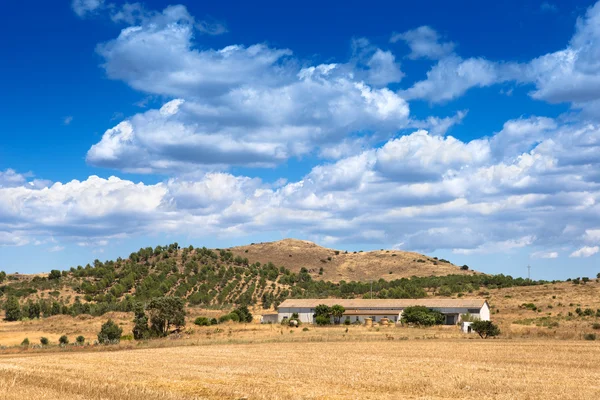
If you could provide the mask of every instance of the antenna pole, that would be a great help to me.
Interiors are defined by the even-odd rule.
[[[527,266],[528,272],[528,280],[531,280],[530,275],[531,266],[529,265]]]

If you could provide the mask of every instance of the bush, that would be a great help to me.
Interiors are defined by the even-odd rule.
[[[63,345],[67,345],[69,343],[69,339],[68,339],[67,335],[62,335],[59,339],[59,344]]]
[[[474,321],[471,326],[472,330],[478,333],[480,337],[486,339],[486,338],[496,336],[500,334],[500,331],[498,327],[490,321]]]
[[[150,337],[150,330],[148,324],[148,319],[145,313],[144,306],[139,303],[134,306],[134,327],[132,331],[134,339],[139,340],[146,339]]]
[[[21,343],[22,346],[27,347],[30,345],[30,342],[28,338],[25,338]]]
[[[232,312],[228,314],[230,320],[234,322],[240,322],[240,318],[238,314],[234,312]]]
[[[99,333],[98,334],[98,341],[102,344],[114,344],[119,343],[123,330],[115,323],[110,319],[105,323],[103,324]]]
[[[18,299],[15,297],[9,297],[6,302],[4,306],[5,314],[5,321],[16,321],[20,320],[22,316],[21,309]]]
[[[316,324],[319,325],[326,325],[330,324],[330,318],[323,315],[318,315],[315,319]]]
[[[48,275],[48,279],[55,280],[56,280],[60,279],[61,275],[61,272],[58,270],[51,270],[50,274]]]
[[[593,323],[592,326],[593,329],[596,330],[600,330],[600,323]]]
[[[404,309],[402,314],[401,321],[403,323],[413,324],[421,326],[428,326],[439,325],[444,323],[445,319],[444,315],[438,311],[432,310],[426,307],[422,306],[414,306],[412,307],[408,307]]]
[[[195,318],[194,324],[198,325],[199,326],[209,326],[211,325],[211,321],[206,317],[200,317],[202,316]]]
[[[346,317],[344,323],[346,325],[350,325],[351,323],[351,321],[349,317]]]
[[[240,306],[232,311],[232,315],[234,312],[239,318],[237,319],[233,318],[231,319],[237,322],[245,322],[249,323],[253,321],[253,316],[249,310],[247,306]]]
[[[212,325],[216,325],[218,324],[218,320],[216,318],[212,318],[210,321],[211,326]]]
[[[80,345],[83,345],[85,342],[85,337],[81,335],[76,338],[76,343]]]
[[[231,316],[230,314],[227,314],[220,316],[218,322],[220,323],[224,323],[231,320]]]
[[[309,329],[308,327],[304,327],[302,330],[303,331],[305,332],[310,330]]]
[[[459,268],[464,271],[470,270],[468,269],[470,268],[466,265],[464,265]]]
[[[588,333],[584,335],[584,340],[588,340],[592,341],[596,340],[597,337],[595,333]]]
[[[49,345],[49,341],[48,338],[44,337],[41,337],[40,340],[41,345],[45,346]]]

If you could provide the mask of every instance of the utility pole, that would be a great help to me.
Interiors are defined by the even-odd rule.
[[[531,280],[530,275],[531,266],[529,265],[527,266],[528,272],[528,280]]]
[[[371,286],[371,290],[370,288],[371,294],[371,299],[373,299],[373,290],[372,285],[373,281],[371,280],[370,282]]]

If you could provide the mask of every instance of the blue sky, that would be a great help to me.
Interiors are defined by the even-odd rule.
[[[346,250],[393,248],[426,252],[485,272],[524,275],[531,263],[533,278],[558,279],[600,273],[600,126],[600,5],[591,1],[437,2],[383,2],[374,7],[357,1],[326,5],[316,2],[293,6],[281,2],[133,3],[105,0],[77,0],[68,2],[7,3],[0,31],[12,40],[1,41],[2,137],[0,144],[0,270],[26,272],[44,271],[127,255],[138,248],[171,242],[218,247],[295,237]]]

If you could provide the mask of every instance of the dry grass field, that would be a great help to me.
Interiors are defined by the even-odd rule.
[[[241,343],[198,345],[130,350],[0,355],[0,399],[145,399],[288,399],[292,398],[321,399],[459,399],[600,399],[600,347],[593,342],[530,340],[463,340],[451,339],[371,341],[349,339],[345,341]]]
[[[248,258],[250,262],[273,263],[278,266],[283,265],[294,272],[298,272],[303,267],[316,274],[322,266],[324,275],[317,275],[316,279],[321,279],[336,282],[343,280],[348,281],[367,281],[371,279],[381,279],[390,280],[415,276],[440,276],[454,274],[473,274],[478,273],[473,271],[463,271],[458,267],[450,263],[440,262],[422,254],[397,250],[382,250],[362,252],[344,252],[322,247],[312,242],[294,239],[285,239],[281,241],[261,243],[236,247],[229,249],[234,255]]]

